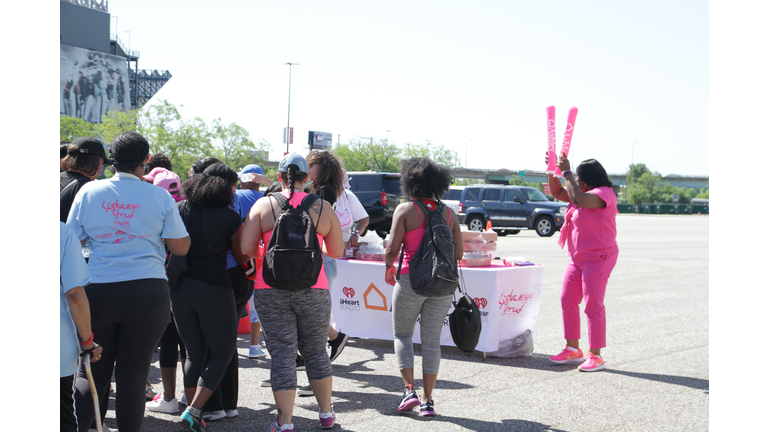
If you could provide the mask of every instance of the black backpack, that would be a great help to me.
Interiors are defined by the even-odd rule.
[[[313,194],[307,194],[297,208],[293,208],[281,193],[271,193],[269,197],[274,197],[282,209],[281,213],[275,217],[275,223],[263,262],[263,279],[266,284],[277,289],[291,291],[297,291],[309,288],[316,285],[322,266],[322,251],[316,233],[317,225],[313,223],[308,211],[310,207],[319,197]],[[321,206],[318,223],[322,212]]]
[[[410,284],[416,294],[427,297],[439,297],[449,295],[455,292],[459,279],[456,246],[452,231],[443,218],[442,214],[445,207],[444,203],[439,203],[435,211],[429,210],[426,205],[419,200],[412,200],[425,211],[426,219],[426,229],[420,245],[416,252],[411,258],[409,264]],[[402,267],[403,253],[401,250],[400,267]],[[398,268],[398,280],[400,276],[400,268]]]

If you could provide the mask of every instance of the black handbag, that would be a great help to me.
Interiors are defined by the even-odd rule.
[[[458,301],[453,300],[454,310],[449,316],[449,325],[452,338],[455,345],[468,356],[473,354],[478,343],[482,328],[481,316],[480,311],[475,302],[466,292],[461,290],[461,283],[458,288],[461,295]],[[462,283],[464,282],[462,274]]]

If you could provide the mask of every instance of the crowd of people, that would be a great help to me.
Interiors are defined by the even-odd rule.
[[[343,164],[332,152],[289,153],[280,161],[276,179],[269,179],[258,165],[250,164],[238,171],[209,155],[195,161],[183,183],[165,154],[150,154],[149,142],[137,132],[124,132],[110,143],[108,156],[99,140],[87,136],[61,145],[60,188],[61,224],[61,431],[95,431],[97,419],[105,419],[114,373],[116,421],[120,432],[140,431],[145,411],[181,413],[177,422],[189,431],[206,431],[206,421],[237,416],[238,382],[237,330],[239,320],[248,316],[251,323],[249,358],[271,357],[270,377],[261,383],[272,388],[277,414],[268,431],[293,431],[292,415],[296,395],[315,395],[321,428],[332,428],[337,421],[332,402],[333,374],[331,364],[344,349],[349,336],[332,328],[330,288],[337,273],[336,260],[355,244],[369,222],[366,212],[349,187]],[[408,264],[425,235],[426,211],[442,208],[442,217],[453,233],[458,260],[463,256],[461,232],[457,215],[438,201],[452,183],[450,170],[423,156],[402,160],[401,181],[403,192],[413,200],[396,207],[384,268],[384,281],[394,286],[393,313],[394,351],[404,390],[394,408],[399,412],[417,410],[421,416],[436,416],[433,394],[440,364],[440,335],[452,296],[422,297],[410,289]],[[566,234],[572,259],[563,288],[563,310],[567,348],[551,360],[560,363],[585,362],[585,371],[603,368],[599,349],[605,346],[605,316],[602,304],[607,278],[617,258],[614,221],[612,245],[606,236],[591,238],[585,233],[610,228],[610,213],[585,213],[585,209],[615,209],[598,162],[580,166],[578,184],[571,178],[567,158],[559,161],[566,177],[566,188],[549,181],[556,198],[571,202]],[[282,215],[298,211],[321,251],[305,267],[318,266],[319,272],[303,288],[284,277],[286,270],[302,273],[305,265],[281,259],[269,248],[284,237]],[[587,302],[591,348],[586,360],[578,348],[579,310],[583,286]],[[423,390],[420,398],[415,387],[413,332],[418,316],[421,324]],[[163,392],[147,396],[147,380],[154,353],[158,346]],[[187,272],[168,285],[175,257],[185,257]],[[85,362],[77,357],[88,355],[100,413],[96,411]],[[183,392],[179,399],[175,389],[179,356],[183,366]],[[115,168],[115,176],[105,180],[95,180],[107,164]],[[579,254],[580,242],[602,250]],[[397,276],[395,262],[402,249],[405,259]],[[305,371],[308,383],[299,383],[296,370]],[[258,341],[263,331],[267,352]]]

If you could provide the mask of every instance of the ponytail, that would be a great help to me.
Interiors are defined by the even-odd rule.
[[[290,193],[288,200],[290,201],[292,199],[294,192],[294,187],[295,181],[296,171],[298,171],[298,167],[295,165],[289,165],[286,174],[287,176]]]
[[[285,181],[287,182],[290,189],[289,201],[293,197],[295,186],[294,186],[297,181],[302,182],[306,180],[308,174],[301,171],[297,165],[291,163],[286,169],[286,171],[281,173]]]

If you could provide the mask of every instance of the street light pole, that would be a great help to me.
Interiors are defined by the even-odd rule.
[[[132,57],[131,51],[130,46],[131,48],[131,31],[126,31],[124,32],[129,34],[129,49],[128,56],[131,57]]]
[[[288,151],[290,140],[290,105],[291,83],[291,69],[293,65],[300,65],[297,63],[291,63],[289,62],[285,65],[289,65],[289,77],[288,100],[288,114],[287,125],[285,134],[286,148],[286,154]]]

